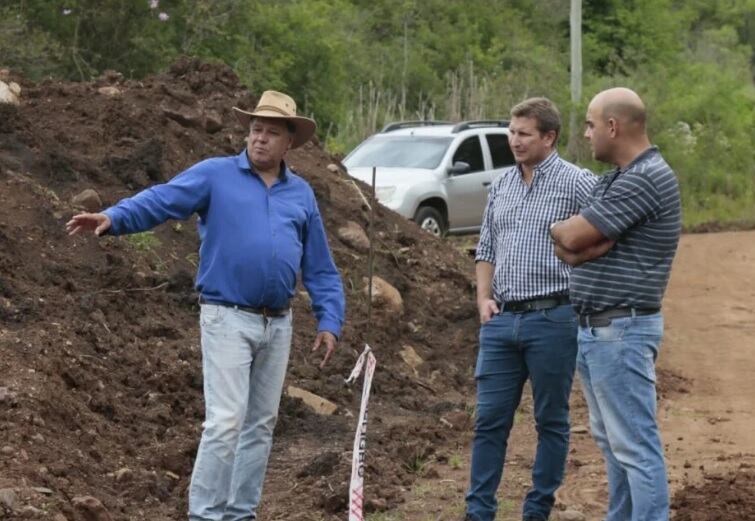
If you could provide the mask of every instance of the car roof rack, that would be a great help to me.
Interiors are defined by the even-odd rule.
[[[452,128],[452,133],[456,133],[473,128],[480,127],[497,127],[508,128],[510,121],[502,119],[498,119],[496,120],[476,120],[464,121],[457,124]]]
[[[408,128],[428,126],[450,125],[454,123],[447,121],[421,120],[417,120],[413,121],[408,121],[392,122],[386,125],[382,128],[381,133],[390,132],[396,130]]]

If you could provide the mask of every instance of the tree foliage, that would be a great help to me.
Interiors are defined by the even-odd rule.
[[[753,82],[755,35],[755,0],[583,0],[583,50],[585,97],[577,108],[569,102],[569,1],[553,0],[5,0],[0,8],[0,66],[9,66],[34,79],[51,76],[75,80],[94,78],[107,69],[115,69],[134,79],[159,71],[182,53],[228,63],[254,92],[274,87],[292,93],[304,112],[317,118],[323,137],[333,150],[345,152],[391,118],[438,118],[505,117],[513,103],[531,95],[545,95],[556,101],[566,114],[573,109],[582,113],[592,94],[608,86],[626,85],[640,92],[650,110],[650,132],[682,180],[687,223],[716,219],[755,218],[755,88]],[[577,159],[592,166],[585,149]]]

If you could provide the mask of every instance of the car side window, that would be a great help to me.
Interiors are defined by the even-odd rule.
[[[454,154],[452,164],[461,161],[469,164],[471,168],[468,173],[478,172],[484,170],[484,164],[481,146],[478,136],[472,136],[463,141],[459,146]]]
[[[499,168],[514,165],[516,161],[510,148],[507,135],[503,134],[487,134],[486,137],[489,147],[493,164],[493,168]]]

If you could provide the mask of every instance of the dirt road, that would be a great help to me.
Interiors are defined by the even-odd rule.
[[[755,232],[730,232],[726,233],[683,236],[665,300],[666,333],[659,360],[659,388],[661,397],[659,419],[666,450],[672,495],[680,496],[686,486],[701,485],[705,474],[725,475],[730,477],[705,490],[712,497],[701,497],[691,508],[699,520],[718,519],[715,505],[720,491],[732,490],[731,479],[741,474],[739,490],[750,490],[748,497],[727,500],[742,512],[742,504],[752,505],[753,481],[750,475],[755,461],[755,313]],[[573,423],[572,448],[568,463],[566,482],[558,494],[558,508],[581,511],[589,521],[602,519],[607,497],[603,460],[587,431],[587,413],[578,384],[573,395]],[[379,519],[399,521],[460,520],[463,510],[463,495],[468,479],[469,443],[452,452],[451,462],[434,466],[441,478],[425,479],[414,488],[407,503],[399,511]],[[535,437],[530,397],[525,396],[512,436],[504,481],[500,491],[500,520],[521,520],[521,499],[528,488]]]

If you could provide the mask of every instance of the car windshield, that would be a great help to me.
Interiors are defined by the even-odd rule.
[[[362,167],[391,167],[429,169],[433,169],[438,166],[453,137],[437,137],[402,135],[404,136],[376,136],[365,142],[356,149],[344,160],[344,164],[347,168]]]

